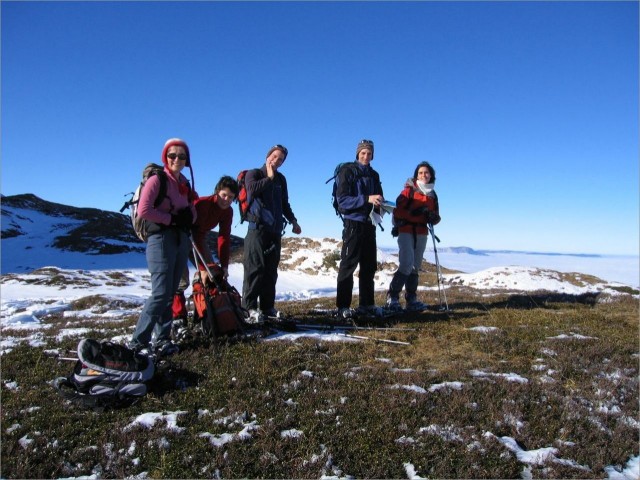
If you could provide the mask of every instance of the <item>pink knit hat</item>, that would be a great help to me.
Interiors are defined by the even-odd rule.
[[[171,146],[180,146],[184,148],[187,156],[187,160],[186,161],[185,166],[189,167],[191,166],[190,159],[190,154],[189,149],[185,141],[181,139],[177,138],[172,138],[167,140],[165,144],[163,149],[161,158],[164,165],[168,165],[167,158],[167,152]]]

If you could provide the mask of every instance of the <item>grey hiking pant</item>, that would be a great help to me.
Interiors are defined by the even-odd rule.
[[[167,228],[156,234],[151,235],[147,240],[146,257],[149,271],[151,275],[151,295],[146,301],[138,321],[130,345],[135,346],[147,347],[150,342],[153,334],[157,343],[170,340],[172,321],[172,308],[173,297],[186,266],[190,243],[188,235],[183,231],[173,228]]]
[[[392,298],[398,299],[403,287],[405,288],[405,298],[412,299],[416,298],[419,279],[419,273],[427,242],[427,235],[414,235],[411,233],[400,232],[398,236],[399,256],[399,266],[392,279],[387,295]]]

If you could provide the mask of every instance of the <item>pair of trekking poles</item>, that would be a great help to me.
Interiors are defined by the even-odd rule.
[[[199,270],[199,264],[203,267],[207,274],[209,282],[202,282],[203,292],[206,304],[205,316],[201,319],[203,332],[207,336],[214,339],[219,335],[231,332],[244,333],[246,325],[244,321],[248,313],[240,306],[240,295],[235,288],[228,283],[221,273],[212,270],[193,240],[191,239],[192,248],[196,269]],[[215,297],[211,294],[209,286],[215,286],[217,293]],[[219,303],[213,298],[220,299]]]
[[[433,244],[437,279],[438,289],[438,293],[440,306],[439,310],[447,312],[450,311],[448,304],[444,287],[444,283],[440,264],[436,245],[436,241],[440,244],[440,240],[435,234],[433,224],[429,223],[428,222],[427,226],[431,236]],[[443,298],[444,300],[444,306],[443,303]]]

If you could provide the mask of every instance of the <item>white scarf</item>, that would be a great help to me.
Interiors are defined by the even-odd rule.
[[[418,188],[423,195],[427,195],[430,193],[434,190],[434,184],[432,183],[427,184],[427,183],[416,181],[416,184]]]

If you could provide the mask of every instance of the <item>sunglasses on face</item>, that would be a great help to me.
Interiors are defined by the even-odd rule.
[[[187,159],[187,155],[186,154],[182,154],[171,153],[167,154],[167,158],[171,160],[175,160],[177,157],[180,161],[184,161]]]

